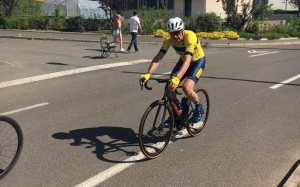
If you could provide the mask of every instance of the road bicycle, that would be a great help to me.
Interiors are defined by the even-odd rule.
[[[17,162],[20,156],[22,150],[23,144],[23,134],[19,124],[13,119],[7,116],[4,116],[0,115],[0,180],[2,179],[10,172]]]
[[[192,117],[195,110],[194,104],[184,95],[182,98],[183,103],[181,103],[182,107],[182,111],[180,113],[180,108],[178,108],[178,104],[176,104],[176,100],[170,99],[169,83],[169,79],[150,78],[149,80],[155,80],[159,83],[165,83],[165,87],[164,91],[163,98],[155,101],[149,105],[142,117],[139,128],[139,145],[142,152],[146,157],[151,158],[156,158],[160,156],[170,142],[173,132],[174,126],[178,132],[185,127],[190,135],[194,137],[200,134],[200,133],[206,124],[208,118],[210,106],[209,105],[209,97],[207,91],[203,88],[199,88],[194,91],[198,94],[200,104],[202,104],[203,108],[203,112],[200,122],[196,123],[192,123]],[[175,91],[178,100],[178,96],[183,94],[177,90],[179,88],[183,88],[180,85]],[[153,89],[147,85],[149,81],[147,81],[142,88],[145,87],[148,91]]]

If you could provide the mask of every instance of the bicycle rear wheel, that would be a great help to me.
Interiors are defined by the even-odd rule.
[[[174,119],[171,107],[163,100],[159,100],[152,103],[146,110],[141,120],[139,130],[139,145],[142,152],[146,157],[151,158],[157,158],[164,150],[167,146],[171,138],[173,131],[174,123]],[[165,123],[168,118],[169,126]]]
[[[187,129],[188,133],[192,136],[198,136],[206,124],[208,118],[210,106],[209,103],[209,98],[208,94],[206,90],[202,88],[200,88],[196,90],[199,100],[199,102],[203,107],[204,112],[201,119],[198,123],[193,123],[191,119],[193,115],[194,111],[194,106],[191,102],[190,104],[189,109],[189,119],[187,123]]]
[[[5,116],[0,116],[0,179],[4,178],[8,173],[14,166],[18,160],[19,156],[20,156],[23,145],[23,134],[21,129],[19,125],[16,121],[9,117]]]

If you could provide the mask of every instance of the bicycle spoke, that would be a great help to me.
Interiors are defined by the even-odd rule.
[[[190,135],[193,136],[197,136],[201,132],[205,125],[208,118],[209,110],[209,98],[207,92],[203,89],[197,89],[196,92],[198,96],[199,100],[199,102],[202,106],[203,110],[202,116],[200,121],[196,123],[192,123],[192,117],[195,109],[193,104],[190,105],[189,116],[190,118],[187,125],[187,129]]]
[[[17,161],[22,149],[23,136],[20,128],[16,121],[8,117],[2,116],[0,116],[0,179],[4,177],[13,167]]]
[[[167,127],[165,125],[165,121],[171,116],[171,112],[170,108],[167,108],[165,104],[162,102],[160,103],[156,103],[146,110],[141,123],[139,135],[140,137],[140,146],[142,151],[146,156],[150,158],[154,158],[158,156],[165,148],[170,140],[172,133],[172,128],[171,126]]]

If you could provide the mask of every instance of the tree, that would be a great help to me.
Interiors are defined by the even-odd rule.
[[[112,20],[113,15],[112,11],[115,10],[117,12],[123,12],[123,11],[128,9],[128,6],[134,1],[132,0],[99,0],[100,5],[100,9],[101,7],[105,12],[107,17],[108,15]]]
[[[300,17],[300,0],[290,0],[289,3],[290,5],[296,8],[298,8],[298,17]]]
[[[4,10],[4,15],[1,10],[0,12],[0,17],[5,16],[11,16],[14,9],[17,5],[17,0],[0,0],[0,11],[2,7]]]
[[[215,2],[222,2],[222,7],[225,12],[227,16],[226,21],[228,26],[240,31],[244,29],[248,21],[251,17],[253,12],[256,10],[256,14],[257,13],[261,12],[262,13],[272,5],[268,5],[268,2],[264,3],[266,4],[261,4],[259,0],[218,0]],[[259,10],[256,9],[260,6]]]

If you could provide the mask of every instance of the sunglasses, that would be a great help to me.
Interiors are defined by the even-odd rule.
[[[180,31],[177,31],[173,32],[169,32],[169,34],[173,37],[176,35],[178,35],[182,32]]]

